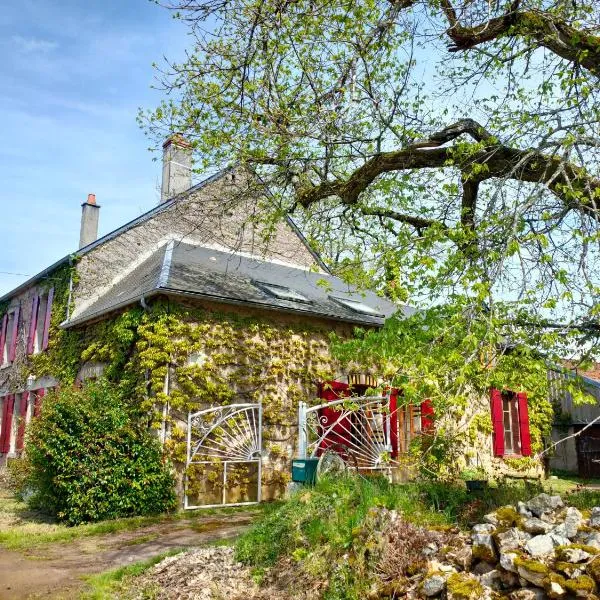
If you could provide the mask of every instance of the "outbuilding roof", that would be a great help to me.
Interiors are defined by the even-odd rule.
[[[369,291],[359,291],[335,276],[311,271],[282,263],[268,261],[249,255],[228,252],[174,241],[170,241],[105,292],[92,304],[63,324],[64,327],[71,327],[98,319],[107,313],[137,302],[159,295],[190,296],[222,303],[241,305],[314,316],[365,325],[381,325],[385,319],[401,309],[406,316],[415,310],[405,306],[401,307]]]

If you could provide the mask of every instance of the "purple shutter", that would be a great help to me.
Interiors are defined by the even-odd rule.
[[[20,315],[21,311],[19,305],[14,312],[12,336],[10,344],[8,360],[9,362],[13,362],[15,360],[19,329],[20,321]]]
[[[41,350],[45,350],[48,348],[51,314],[54,292],[54,287],[49,290],[47,301],[46,312],[44,322],[42,346]]]
[[[491,411],[493,431],[493,450],[494,456],[504,456],[504,434],[503,411],[503,404],[501,391],[497,389],[491,389]]]
[[[35,343],[37,324],[39,303],[40,299],[38,294],[36,293],[32,300],[32,305],[28,339],[27,350],[27,354],[29,355],[33,353],[35,349]]]

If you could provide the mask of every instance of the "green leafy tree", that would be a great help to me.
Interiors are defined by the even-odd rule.
[[[69,387],[52,392],[45,397],[40,416],[32,420],[27,438],[26,475],[21,485],[31,504],[44,510],[73,525],[90,521],[157,513],[173,509],[175,504],[174,478],[169,467],[163,460],[160,444],[148,431],[139,424],[139,420],[109,382],[99,381],[87,384],[81,389]]]
[[[599,219],[600,77],[600,6],[592,0],[399,0],[172,0],[167,6],[190,27],[191,41],[185,61],[161,67],[159,79],[170,95],[157,109],[139,114],[147,133],[159,142],[171,131],[180,131],[194,144],[198,169],[234,163],[253,175],[238,184],[238,198],[254,197],[267,225],[288,215],[295,216],[337,273],[425,310],[425,329],[439,326],[438,304],[446,305],[445,332],[435,339],[454,339],[456,325],[469,341],[460,360],[451,360],[453,377],[438,369],[438,382],[461,381],[467,376],[480,389],[507,359],[493,361],[485,370],[472,365],[473,357],[491,347],[505,357],[501,340],[522,344],[522,352],[549,363],[572,354],[583,361],[595,355],[599,339]],[[372,344],[388,344],[389,352],[406,356],[400,344],[384,335]],[[419,352],[430,351],[416,339]]]

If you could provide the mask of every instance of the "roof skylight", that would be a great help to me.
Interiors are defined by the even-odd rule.
[[[330,299],[343,306],[355,312],[378,317],[384,317],[384,314],[378,310],[358,300],[333,296],[329,295]]]
[[[312,301],[304,295],[297,291],[287,287],[269,283],[261,282],[256,282],[256,285],[269,294],[279,299],[298,302],[309,303]]]

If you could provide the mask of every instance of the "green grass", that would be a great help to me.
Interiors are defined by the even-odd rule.
[[[241,512],[242,508],[237,507],[188,511],[151,516],[123,518],[76,526],[68,526],[57,522],[42,514],[29,510],[24,502],[19,502],[13,496],[0,496],[0,546],[12,550],[27,550],[40,545],[55,543],[63,543],[86,537],[103,535],[136,530],[141,528],[168,523],[173,523],[184,520],[193,520],[209,516],[224,516]],[[252,508],[260,512],[262,507],[258,506]]]
[[[141,575],[166,557],[181,553],[184,550],[172,550],[161,554],[148,560],[136,563],[95,575],[86,577],[86,589],[80,594],[80,600],[111,600],[118,597],[123,597],[130,585],[133,578]]]

